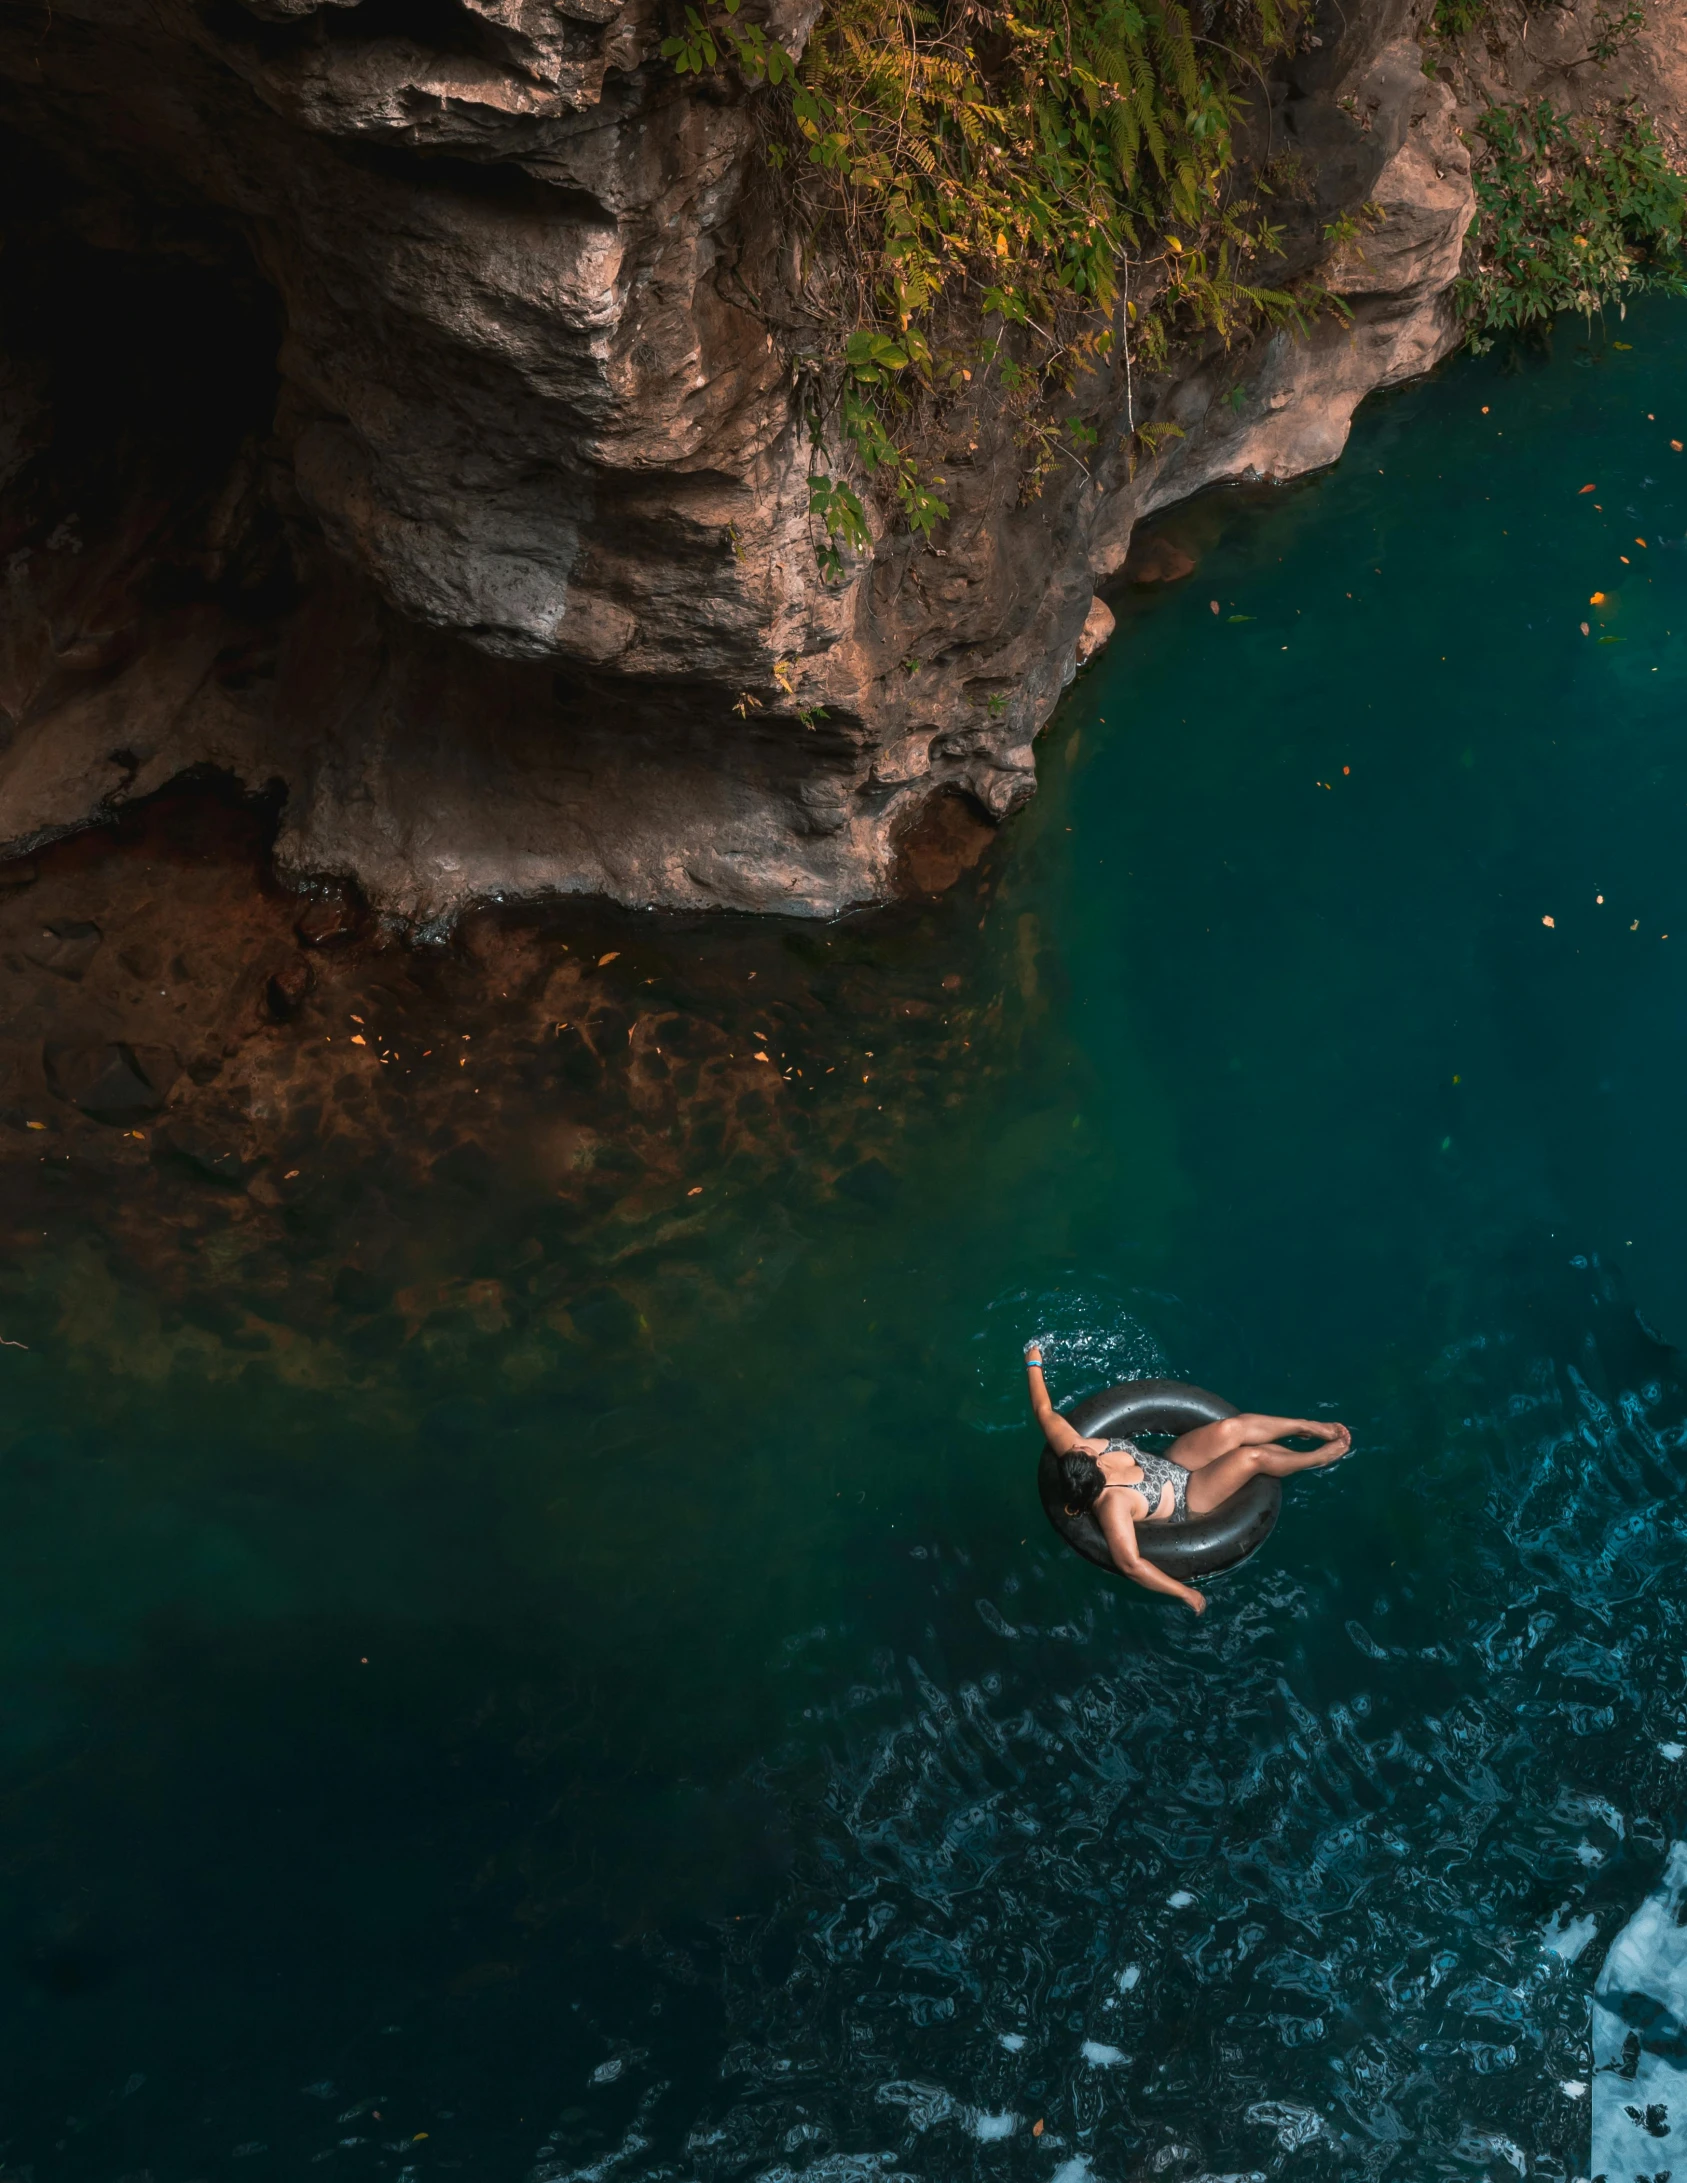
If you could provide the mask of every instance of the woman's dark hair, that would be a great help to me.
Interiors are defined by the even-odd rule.
[[[1068,1450],[1059,1459],[1067,1503],[1072,1514],[1091,1511],[1106,1482],[1105,1476],[1093,1455],[1079,1450]]]

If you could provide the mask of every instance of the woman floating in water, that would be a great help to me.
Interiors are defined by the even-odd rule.
[[[1045,1384],[1040,1341],[1032,1341],[1024,1349],[1033,1411],[1050,1447],[1060,1459],[1073,1509],[1092,1509],[1119,1571],[1146,1588],[1179,1598],[1198,1615],[1205,1610],[1205,1595],[1156,1567],[1138,1548],[1136,1525],[1208,1515],[1259,1474],[1280,1477],[1338,1462],[1352,1446],[1349,1430],[1339,1423],[1245,1413],[1188,1431],[1173,1440],[1164,1457],[1140,1448],[1130,1439],[1085,1438],[1054,1410]],[[1300,1454],[1280,1444],[1281,1436],[1307,1436],[1325,1443],[1315,1451]]]

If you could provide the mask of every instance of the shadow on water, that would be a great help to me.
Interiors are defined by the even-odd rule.
[[[865,2183],[876,2176],[1565,2178],[1585,2171],[1591,1985],[1682,1826],[1680,1225],[1679,646],[1687,502],[1667,461],[1683,317],[1631,313],[1632,352],[1568,352],[1522,380],[1466,363],[1364,418],[1345,467],[1266,503],[1209,502],[1185,523],[1190,572],[1124,599],[1121,636],[1049,731],[1039,803],[947,895],[829,930],[671,924],[580,907],[472,919],[449,950],[399,948],[347,901],[303,907],[264,882],[265,813],[175,796],[2,876],[0,939],[17,1004],[0,1029],[0,1300],[3,1504],[0,2002],[12,2072],[5,2172],[72,2179],[460,2172],[550,2183]],[[1017,1355],[1044,1332],[1059,1398],[1148,1371],[1353,1424],[1354,1459],[1295,1486],[1272,1544],[1189,1619],[1081,1566],[1041,1527]]]

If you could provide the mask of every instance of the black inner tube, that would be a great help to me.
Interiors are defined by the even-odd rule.
[[[1281,1484],[1275,1477],[1255,1476],[1208,1516],[1138,1523],[1135,1533],[1144,1559],[1182,1582],[1232,1568],[1252,1554],[1271,1533],[1281,1509]],[[1083,1437],[1121,1438],[1183,1432],[1236,1415],[1235,1407],[1205,1389],[1172,1380],[1143,1380],[1122,1384],[1081,1400],[1063,1414]],[[1109,1546],[1093,1511],[1070,1512],[1065,1478],[1054,1450],[1045,1443],[1039,1467],[1039,1495],[1051,1524],[1073,1550],[1097,1566],[1118,1574]]]

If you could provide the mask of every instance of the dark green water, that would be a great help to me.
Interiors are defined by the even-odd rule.
[[[1123,607],[1119,639],[1047,736],[1041,798],[1001,844],[984,894],[834,936],[863,979],[985,996],[958,1065],[936,1080],[916,1035],[860,1064],[909,1090],[890,1138],[863,1086],[855,1168],[744,1179],[723,1151],[701,1232],[603,1277],[559,1344],[491,1319],[450,1342],[363,1344],[353,1372],[148,1368],[145,1284],[45,1243],[8,1276],[0,1471],[6,2175],[77,2179],[431,2175],[673,2183],[891,2177],[1574,2176],[1586,2156],[1586,1997],[1599,1956],[1687,1819],[1682,1627],[1687,1035],[1687,619],[1687,311],[1659,305],[1591,348],[1566,327],[1550,364],[1463,363],[1366,413],[1336,473],[1187,512],[1197,576]],[[1065,1557],[1037,1512],[1018,1345],[1052,1333],[1057,1400],[1132,1373],[1169,1370],[1261,1407],[1318,1408],[1354,1426],[1353,1460],[1294,1488],[1277,1538],[1193,1620]],[[476,1280],[557,1256],[512,1152],[457,1249]],[[54,1346],[69,1287],[95,1295],[110,1354]],[[1574,1963],[1544,1944],[1560,1917],[1598,1928]],[[438,1247],[437,1203],[383,1211]]]

